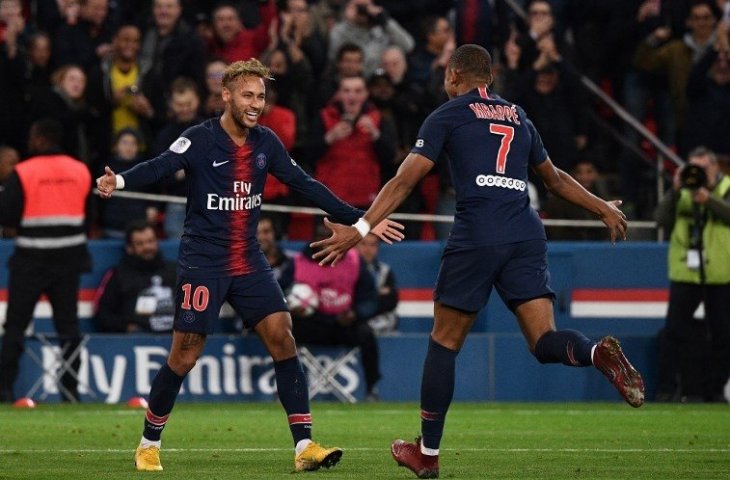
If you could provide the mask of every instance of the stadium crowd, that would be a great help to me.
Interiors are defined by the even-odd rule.
[[[36,120],[50,116],[64,123],[63,150],[86,163],[95,178],[106,165],[129,166],[162,152],[188,127],[222,112],[221,71],[232,61],[257,57],[270,67],[274,78],[266,92],[269,104],[261,122],[275,131],[299,163],[352,205],[367,207],[412,147],[421,121],[446,98],[442,85],[445,65],[456,45],[478,43],[494,55],[497,73],[493,91],[523,106],[535,124],[556,164],[567,171],[587,162],[599,173],[598,188],[624,200],[624,209],[632,218],[650,218],[656,204],[656,169],[652,147],[579,86],[585,74],[682,156],[700,144],[716,152],[724,166],[730,153],[730,32],[730,1],[722,0],[453,0],[245,0],[216,2],[184,0],[0,0],[0,146],[5,153],[12,149],[26,159],[28,128]],[[131,215],[156,221],[162,234],[179,238],[183,214],[180,205],[138,202],[129,211],[112,202],[93,205],[90,236],[120,236]],[[454,200],[448,174],[432,173],[403,205],[400,212],[452,213]],[[279,226],[292,240],[312,237],[311,221],[296,215],[278,217]],[[265,195],[267,203],[299,205],[304,202],[271,177]],[[182,171],[152,192],[183,196],[187,184]],[[443,237],[442,228],[412,223],[406,232],[409,239]],[[548,216],[546,191],[537,180],[535,204]],[[514,6],[524,9],[525,18],[514,11]]]

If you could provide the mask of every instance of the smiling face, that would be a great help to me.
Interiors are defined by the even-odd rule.
[[[232,80],[223,88],[222,97],[225,102],[233,120],[239,128],[244,129],[255,127],[264,108],[265,104],[265,84],[263,78],[253,75],[244,75]]]

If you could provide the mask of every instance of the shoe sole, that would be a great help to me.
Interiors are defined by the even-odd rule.
[[[617,385],[615,372],[609,368],[607,371],[599,369],[617,388],[628,404],[635,408],[637,408],[643,405],[645,396],[645,389],[642,377],[624,355],[618,340],[612,337],[607,337],[602,344],[608,357],[616,364],[623,373],[624,380],[621,385]]]

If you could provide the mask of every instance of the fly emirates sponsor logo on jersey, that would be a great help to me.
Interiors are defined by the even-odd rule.
[[[230,211],[250,210],[262,206],[262,193],[252,194],[252,183],[240,181],[233,181],[233,196],[228,197],[224,197],[214,193],[207,193],[207,210]]]
[[[500,137],[500,146],[497,155],[495,170],[498,175],[477,175],[475,180],[477,185],[481,187],[494,187],[525,191],[527,187],[526,181],[505,176],[507,158],[515,132],[513,126],[493,123],[489,123],[489,132]],[[507,106],[503,105],[486,104],[479,102],[474,102],[468,106],[478,119],[505,121],[516,125],[521,125],[516,105]]]

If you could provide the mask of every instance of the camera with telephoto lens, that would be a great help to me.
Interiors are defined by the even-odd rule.
[[[707,175],[705,169],[697,165],[693,165],[689,164],[683,169],[680,175],[680,179],[681,187],[694,190],[707,186]]]

